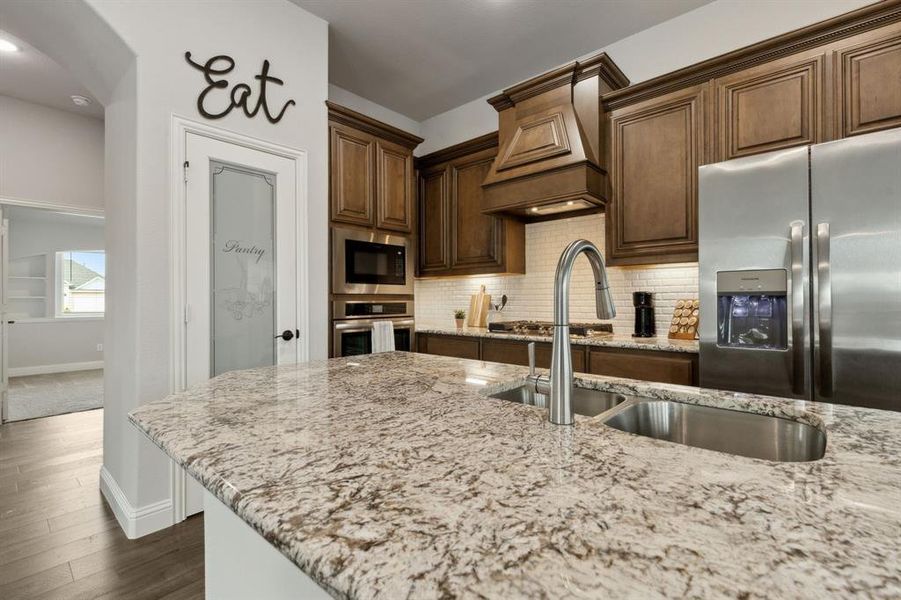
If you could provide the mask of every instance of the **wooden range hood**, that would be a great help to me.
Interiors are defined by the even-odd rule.
[[[574,212],[597,211],[603,208],[607,195],[607,176],[604,163],[601,130],[600,95],[627,86],[628,79],[604,52],[582,61],[575,61],[512,87],[487,100],[499,112],[499,151],[483,184],[483,212],[530,221],[571,216]]]

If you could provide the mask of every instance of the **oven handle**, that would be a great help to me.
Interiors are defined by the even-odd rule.
[[[368,331],[372,329],[372,325],[376,322],[386,320],[386,319],[370,319],[368,320],[357,320],[348,323],[340,322],[335,322],[334,327],[335,331],[346,332],[351,332]],[[387,319],[391,321],[396,328],[399,327],[414,326],[415,319]]]

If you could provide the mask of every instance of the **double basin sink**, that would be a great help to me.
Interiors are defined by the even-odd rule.
[[[810,425],[784,418],[738,411],[614,393],[574,386],[572,400],[575,414],[593,417],[600,415],[602,424],[624,432],[685,445],[737,455],[781,462],[799,462],[814,461],[824,457],[827,436],[819,429]],[[547,406],[549,399],[546,395],[537,393],[528,384],[490,395],[491,397],[543,408]]]

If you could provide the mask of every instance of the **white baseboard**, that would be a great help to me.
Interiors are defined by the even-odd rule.
[[[71,372],[100,369],[104,368],[104,360],[92,361],[68,363],[49,365],[40,365],[24,367],[8,368],[8,376],[12,377],[36,375]]]
[[[135,539],[166,528],[173,525],[172,500],[168,499],[136,508],[132,506],[127,497],[106,467],[102,465],[100,473],[100,490],[116,517],[123,531],[129,539]]]

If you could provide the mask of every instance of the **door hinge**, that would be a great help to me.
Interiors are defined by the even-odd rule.
[[[188,176],[190,164],[189,161],[185,160],[183,164],[184,174],[184,182],[187,183],[188,181]]]
[[[189,323],[191,315],[190,307],[191,306],[186,304],[184,307],[184,316],[183,314],[185,324]]]

